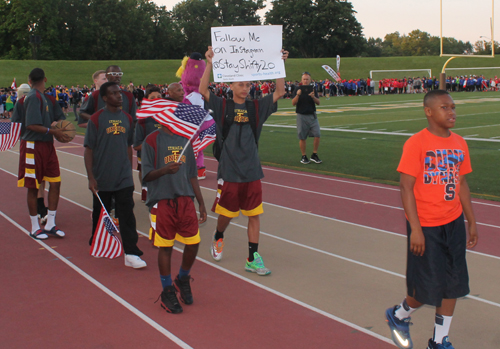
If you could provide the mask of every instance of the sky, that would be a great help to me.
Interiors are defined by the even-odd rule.
[[[397,31],[401,34],[406,34],[416,29],[427,32],[434,36],[440,36],[440,0],[350,0],[356,12],[356,17],[363,27],[363,34],[367,37],[383,37],[387,34]],[[458,40],[469,41],[473,44],[478,40],[482,40],[481,35],[491,39],[490,20],[492,9],[492,0],[443,0],[443,36],[453,37]],[[152,0],[159,5],[165,5],[170,11],[179,0]],[[496,28],[500,29],[500,2],[497,1],[495,8]],[[261,17],[270,9],[269,0],[267,8],[259,13]],[[495,38],[500,42],[500,31],[495,29]]]

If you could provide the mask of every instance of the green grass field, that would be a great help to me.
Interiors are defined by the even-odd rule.
[[[290,100],[279,100],[279,111],[271,116],[264,127],[259,145],[260,156],[263,164],[297,170],[363,180],[394,185],[398,185],[399,175],[396,171],[404,143],[410,135],[428,126],[422,108],[423,93],[411,95],[398,95],[347,97],[321,98],[321,104],[318,109],[318,116],[322,130],[322,134],[319,154],[324,163],[303,165],[299,161],[301,156],[296,133],[296,116]],[[475,197],[500,201],[500,181],[498,181],[498,167],[500,163],[500,111],[498,107],[500,92],[487,92],[483,93],[456,93],[452,95],[457,105],[457,122],[454,131],[466,138],[470,149],[473,172],[467,176],[471,191]],[[312,139],[309,139],[307,153],[312,153]],[[211,146],[204,153],[211,156]],[[84,129],[78,128],[78,133],[84,134]]]
[[[299,163],[300,155],[296,133],[296,117],[290,100],[280,101],[279,111],[268,120],[262,134],[259,148],[262,162],[271,165],[397,185],[399,176],[396,170],[404,143],[410,135],[399,135],[394,133],[412,134],[428,126],[422,108],[423,94],[405,95],[350,97],[336,97],[329,100],[321,98],[321,105],[318,109],[318,117],[322,130],[322,135],[319,154],[323,161],[320,165],[313,164],[303,165]],[[475,196],[496,200],[500,200],[500,186],[497,169],[500,162],[500,111],[498,107],[500,93],[487,92],[485,93],[454,93],[453,97],[457,105],[457,121],[454,131],[467,139],[471,154],[471,159],[474,171],[468,177],[470,187]],[[312,138],[308,143],[308,153],[312,153]]]
[[[91,76],[96,70],[103,69],[112,64],[120,65],[124,73],[122,81],[127,84],[132,80],[135,85],[151,83],[163,84],[178,81],[174,74],[181,64],[181,60],[116,61],[29,61],[0,60],[0,87],[9,86],[15,76],[19,85],[27,81],[27,77],[32,68],[39,67],[45,70],[49,85],[58,85],[62,84],[68,86],[75,85],[92,84]],[[432,74],[438,76],[448,57],[426,56],[419,57],[388,57],[366,58],[346,57],[341,59],[341,65],[340,69],[343,78],[349,79],[362,78],[367,78],[371,70],[432,69]],[[320,67],[326,63],[336,70],[336,58],[300,59],[290,58],[286,63],[287,79],[292,80],[299,80],[302,72],[307,71],[312,74],[313,79],[324,79],[330,76]],[[477,67],[500,67],[500,57],[493,58],[458,58],[449,63],[448,68]],[[488,76],[500,75],[500,69],[490,70],[462,71],[453,71],[452,74],[484,74]],[[422,72],[408,73],[395,76],[387,73],[387,77],[418,76],[423,76]]]

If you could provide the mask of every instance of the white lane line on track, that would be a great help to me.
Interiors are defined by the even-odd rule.
[[[300,191],[325,196],[367,204],[399,210],[403,210],[402,207],[380,204],[379,203],[356,199],[340,196],[307,190],[273,183],[263,181],[262,183],[265,184],[281,187],[288,189]],[[290,172],[267,167],[263,167],[267,170],[275,171],[321,179],[346,183],[357,185],[365,186],[388,190],[399,191],[399,189],[367,184],[329,178],[299,173]],[[60,167],[61,169],[83,177],[87,177],[86,175],[66,168]],[[485,223],[476,222],[476,224],[490,227],[500,229],[500,226],[493,225]],[[473,203],[486,205],[496,207],[500,207],[500,205],[491,204],[474,201],[472,201]],[[66,154],[78,157],[82,157],[83,156],[75,154],[59,151]],[[212,190],[214,189],[201,186],[202,188]],[[10,150],[8,151],[10,152],[18,154],[17,152]],[[141,195],[141,193],[134,191],[135,194]],[[206,158],[210,160],[215,161],[214,159]],[[308,212],[298,211],[304,213],[310,213]],[[209,171],[207,172],[216,173],[213,171]],[[270,204],[272,203],[264,202],[266,204]],[[134,172],[138,172],[137,170],[133,170]]]
[[[386,205],[368,201],[361,200],[340,196],[318,192],[315,192],[298,188],[262,181],[263,184],[266,184],[281,187],[288,189],[300,191],[314,194],[336,198],[351,201],[378,206],[384,207],[392,209],[403,210],[403,208],[394,206]],[[60,169],[86,178],[86,175],[75,171],[60,167]],[[490,227],[500,229],[500,226],[493,225],[479,222],[476,222],[477,225],[481,225]],[[199,186],[202,188],[209,190],[215,191],[215,189]],[[140,192],[134,191],[135,194],[140,195],[142,194]],[[266,204],[273,205],[273,204],[267,202],[263,202]],[[297,211],[303,213],[308,213],[310,212]],[[213,173],[213,171],[207,171]]]
[[[64,257],[42,241],[33,239],[33,240],[55,256],[64,263],[109,296],[127,309],[135,315],[182,348],[193,348],[143,313],[101,283]],[[29,232],[23,227],[9,217],[4,212],[0,211],[0,215],[2,216],[26,235],[29,236]]]
[[[401,278],[405,278],[404,275],[369,264],[336,254],[325,251],[274,235],[260,231],[260,234],[300,247],[348,262]],[[321,218],[348,224],[397,236],[406,238],[406,236],[392,232],[387,231],[380,229],[374,228],[319,215],[301,211],[278,205],[272,204],[268,204],[270,205],[289,210],[307,214]],[[232,275],[236,275],[243,280],[251,283],[266,290],[267,290],[267,287],[254,282],[217,265],[207,261],[199,257],[196,258],[201,261],[218,268],[221,270],[226,271]],[[500,307],[500,304],[492,301],[472,296],[467,296],[464,298],[469,298],[481,302],[499,307]],[[80,207],[89,211],[92,211],[92,209],[63,196],[59,197]],[[468,250],[466,251],[469,253],[477,254],[482,256],[500,260],[500,257]],[[244,229],[247,229],[247,227],[238,223],[230,222],[231,225]],[[316,312],[315,308],[306,304],[305,307]],[[207,214],[207,217],[216,220],[218,217]],[[281,293],[271,289],[272,292],[280,296]],[[142,235],[149,238],[148,234],[138,231]],[[14,174],[1,168],[0,169],[5,172],[15,176]],[[295,300],[297,304],[303,305],[301,301]],[[212,191],[216,191],[214,189],[208,188],[204,188]],[[367,333],[371,335],[373,332],[368,331]],[[319,313],[324,313],[320,309]],[[133,192],[139,195],[141,193]]]
[[[351,181],[332,177],[320,176],[308,173],[300,172],[296,171],[294,172],[272,167],[266,166],[262,166],[264,170],[289,174],[296,176],[301,176],[311,178],[337,182],[350,184],[358,186],[363,186],[380,189],[399,192],[401,190],[397,187],[383,186],[382,185],[363,183],[359,181]],[[495,204],[476,201],[471,201],[476,204],[484,205],[489,206],[500,208],[500,204]],[[205,157],[205,160],[216,162],[217,160],[214,158],[209,157]],[[208,171],[214,173],[216,172],[210,171]]]
[[[324,177],[306,173],[294,172],[284,170],[267,166],[263,166],[263,169],[270,171],[279,172],[289,174],[296,176],[303,176],[318,179],[338,182],[350,184],[360,186],[364,186],[386,190],[395,191],[399,191],[400,189],[396,187],[392,188],[388,186],[383,186],[379,185],[356,182],[341,179]],[[500,208],[500,205],[496,204],[481,202],[472,200],[472,202],[476,204],[483,205]],[[60,150],[57,151],[70,155],[82,158],[84,157],[80,155],[75,154]],[[206,160],[212,161],[216,162],[216,159],[211,157],[205,157]],[[20,154],[16,151],[8,150],[13,153]],[[137,169],[132,171],[137,172]]]

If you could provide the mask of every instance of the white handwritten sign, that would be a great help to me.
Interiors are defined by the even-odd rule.
[[[213,73],[215,82],[252,81],[261,80],[267,80],[286,77],[284,62],[281,57],[282,41],[282,25],[248,26],[211,27],[211,42],[214,53],[213,62]]]

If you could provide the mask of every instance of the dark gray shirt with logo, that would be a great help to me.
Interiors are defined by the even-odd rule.
[[[219,162],[218,171],[218,178],[228,182],[234,182],[243,183],[258,180],[264,177],[258,153],[258,148],[256,143],[254,134],[250,125],[245,104],[235,104],[235,119],[224,142]],[[276,111],[276,105],[273,101],[273,95],[271,94],[258,100],[258,111],[259,121],[257,127],[257,138],[259,140],[263,125],[271,114]],[[216,125],[217,138],[222,139],[222,115],[223,99],[210,92],[210,98],[208,103],[206,102],[206,109],[211,109],[214,111],[213,115]]]
[[[84,145],[93,151],[93,166],[92,170],[98,185],[98,190],[105,191],[115,191],[129,187],[134,185],[132,174],[132,166],[129,159],[128,152],[129,147],[133,145],[133,121],[131,116],[120,109],[115,114],[105,108],[92,115],[87,127],[85,136]]]

